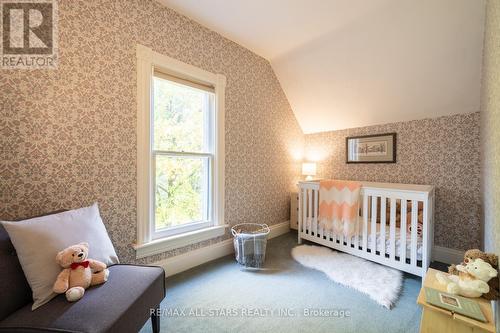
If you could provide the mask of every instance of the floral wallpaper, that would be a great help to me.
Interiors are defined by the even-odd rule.
[[[500,256],[500,131],[500,19],[500,1],[489,0],[487,3],[486,16],[486,24],[483,71],[481,114],[482,121],[481,125],[482,147],[482,177],[484,208],[483,214],[484,218],[484,243],[486,251],[492,251]]]
[[[321,160],[318,164],[318,175],[322,177],[343,179],[432,185],[436,186],[435,245],[462,250],[481,246],[480,149],[480,136],[479,132],[480,112],[468,114],[448,116],[432,119],[427,119],[313,134],[305,135],[307,158]],[[397,132],[397,164],[345,164],[345,138],[349,136]]]
[[[226,185],[225,219],[230,224],[253,221],[273,224],[289,220],[289,192],[293,190],[300,173],[300,163],[294,158],[300,158],[304,137],[269,62],[235,43],[152,0],[60,0],[59,5],[59,67],[55,70],[0,70],[0,219],[11,220],[61,209],[77,208],[98,201],[107,228],[122,262],[136,262],[132,245],[136,235],[136,44],[140,43],[169,56],[212,72],[226,75]],[[306,135],[306,157],[322,159],[318,171],[321,176],[351,179],[430,184],[437,186],[436,229],[436,244],[459,249],[477,247],[481,244],[479,153],[479,113],[452,116]],[[345,137],[351,135],[398,132],[398,164],[345,165]],[[143,259],[138,262],[150,263],[227,239],[227,235],[218,238]],[[484,99],[491,116],[495,104],[494,71],[485,78],[489,84]],[[494,48],[490,45],[488,65],[494,66]],[[498,21],[498,15],[490,14],[489,23]],[[493,12],[498,13],[498,6],[489,4]],[[494,34],[490,32],[489,42],[494,45]]]
[[[61,0],[59,4],[59,67],[55,70],[0,70],[1,95],[0,134],[0,219],[8,220],[31,216],[59,209],[77,208],[97,201],[110,235],[122,262],[135,262],[135,253],[131,246],[136,235],[136,44],[140,43],[169,56],[212,72],[226,74],[226,173],[225,218],[228,223],[252,222],[279,223],[289,219],[289,193],[297,179],[299,163],[294,161],[293,152],[299,150],[303,142],[303,135],[269,62],[231,41],[152,0]],[[219,241],[225,236],[144,259],[139,262],[153,262]]]

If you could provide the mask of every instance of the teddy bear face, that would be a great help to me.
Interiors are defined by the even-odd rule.
[[[56,261],[61,267],[66,268],[70,267],[72,263],[76,263],[85,261],[88,257],[89,246],[87,242],[82,242],[82,243],[75,245],[69,247],[59,252],[56,257]]]
[[[496,255],[489,253],[482,252],[481,250],[477,249],[470,249],[465,252],[464,257],[464,263],[468,263],[469,260],[471,260],[479,258],[492,265],[495,269],[498,265],[498,258]]]
[[[470,274],[474,276],[474,277],[483,281],[488,282],[491,278],[496,277],[498,273],[490,264],[479,258],[475,259],[469,259],[465,267],[466,271]]]

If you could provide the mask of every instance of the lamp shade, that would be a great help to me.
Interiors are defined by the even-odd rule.
[[[307,176],[315,176],[316,174],[316,163],[302,163],[302,175]]]

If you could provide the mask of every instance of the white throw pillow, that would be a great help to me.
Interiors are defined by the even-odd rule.
[[[57,264],[55,259],[58,252],[69,246],[83,242],[89,242],[89,258],[98,260],[110,265],[119,263],[116,253],[100,216],[97,203],[92,206],[45,216],[14,222],[1,221],[9,235],[17,254],[27,280],[32,290],[34,303],[31,310],[34,310],[47,302],[57,295],[52,290],[53,284],[62,268]]]

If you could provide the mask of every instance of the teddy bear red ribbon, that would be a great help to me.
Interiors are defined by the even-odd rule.
[[[89,261],[85,261],[81,262],[76,262],[71,264],[71,269],[73,270],[77,269],[79,266],[83,266],[81,267],[87,268],[89,265]]]

